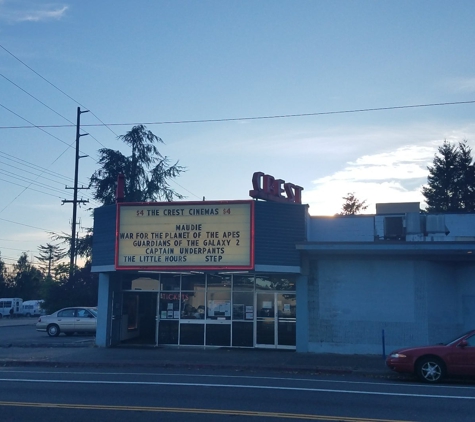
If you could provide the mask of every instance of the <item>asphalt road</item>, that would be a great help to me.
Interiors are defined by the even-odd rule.
[[[117,422],[150,421],[222,421],[230,418],[234,421],[253,419],[257,421],[296,420],[308,420],[350,422],[395,422],[418,421],[422,422],[473,421],[473,406],[475,399],[475,384],[454,382],[440,385],[428,385],[407,381],[342,374],[317,375],[313,374],[265,372],[259,373],[254,370],[194,369],[127,367],[105,367],[91,366],[78,369],[67,367],[5,367],[0,367],[0,412],[3,421],[52,420]],[[94,336],[51,337],[35,328],[36,318],[0,321],[0,347],[52,346],[63,344],[71,347],[94,343]]]
[[[473,406],[475,399],[475,386],[454,385],[432,386],[410,383],[365,379],[338,375],[316,376],[296,374],[265,374],[222,371],[185,370],[181,371],[160,369],[155,370],[90,368],[86,370],[25,368],[0,368],[0,410],[4,421],[50,420],[118,422],[177,421],[244,421],[252,417],[254,421],[299,420],[354,422],[388,422],[419,421],[424,422],[473,421]]]

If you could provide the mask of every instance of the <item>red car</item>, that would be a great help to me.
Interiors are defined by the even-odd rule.
[[[397,372],[415,374],[420,380],[430,383],[435,383],[439,382],[447,376],[475,376],[475,329],[464,334],[449,342],[431,346],[416,347],[396,350],[387,357],[386,363],[389,368]]]

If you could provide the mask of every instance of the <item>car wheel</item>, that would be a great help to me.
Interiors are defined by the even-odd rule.
[[[59,335],[60,331],[59,326],[55,324],[52,324],[47,327],[47,331],[48,335],[52,337],[56,337]]]
[[[445,366],[441,360],[437,358],[426,357],[422,359],[417,363],[416,370],[416,374],[420,380],[425,382],[432,383],[436,383],[442,381],[445,375]]]

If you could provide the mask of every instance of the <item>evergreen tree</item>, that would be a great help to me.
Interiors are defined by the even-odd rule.
[[[342,206],[342,211],[338,215],[355,215],[367,209],[366,200],[360,201],[355,197],[354,193],[351,192],[347,194],[347,196],[342,198],[346,201]]]
[[[87,228],[86,231],[87,231],[86,235],[82,237],[78,237],[76,241],[76,254],[86,260],[86,263],[90,262],[92,255],[92,249],[93,237],[92,228]],[[71,235],[64,233],[60,234],[54,233],[50,233],[53,240],[61,243],[65,245],[69,248],[67,252],[63,255],[70,257]],[[55,273],[58,271],[52,271]]]
[[[1,253],[0,255],[0,297],[8,297],[9,295],[7,294],[8,290],[8,275],[5,263],[1,257]]]
[[[426,212],[435,212],[475,211],[475,169],[471,153],[471,148],[467,145],[466,141],[461,142],[457,145],[453,145],[446,141],[438,150],[438,154],[435,155],[432,166],[428,166],[429,173],[427,185],[422,188],[422,193],[425,198],[427,205]]]
[[[44,279],[42,272],[31,264],[25,251],[20,257],[14,267],[14,274],[11,280],[11,291],[12,295],[28,300],[40,298],[42,283]]]
[[[175,197],[179,199],[184,198],[169,186],[168,181],[180,175],[186,169],[176,163],[170,166],[168,158],[161,155],[155,144],[164,142],[142,125],[137,125],[119,139],[132,148],[131,156],[124,156],[120,151],[104,148],[99,151],[99,163],[102,167],[91,176],[90,185],[95,189],[94,198],[105,205],[114,204],[116,197],[116,186],[118,175],[123,174],[125,178],[125,202],[143,202],[161,200],[172,201]]]
[[[459,182],[458,188],[461,207],[464,211],[475,211],[475,164],[472,157],[471,150],[466,141],[459,143],[459,152],[458,167],[460,168],[461,176]]]
[[[43,266],[47,268],[47,276],[51,278],[51,271],[53,266],[59,261],[66,256],[64,249],[59,247],[58,245],[54,245],[47,242],[46,246],[42,245],[38,247],[39,252],[39,256],[35,256],[40,262]]]
[[[48,314],[62,308],[70,306],[97,306],[98,294],[98,278],[97,274],[92,273],[89,262],[84,268],[76,269],[71,280],[67,274],[57,282],[48,281],[46,291],[43,297],[45,301],[43,306]]]

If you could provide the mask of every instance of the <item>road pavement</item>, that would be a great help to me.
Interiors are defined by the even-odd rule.
[[[314,373],[357,374],[367,376],[376,376],[396,378],[401,376],[387,369],[382,355],[351,355],[300,353],[291,350],[218,348],[188,347],[165,347],[125,346],[109,348],[100,348],[95,346],[94,337],[58,337],[53,344],[45,333],[43,337],[35,337],[34,341],[10,344],[0,339],[0,366],[53,366],[76,367],[80,366],[107,367],[147,367],[180,368],[232,369],[238,371],[262,371],[266,370]],[[0,321],[0,336],[2,327],[32,325],[36,324],[36,318],[5,318]],[[44,339],[38,342],[38,338]]]

